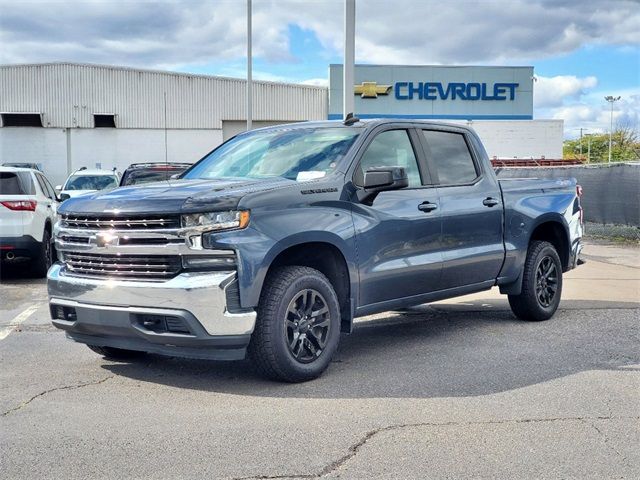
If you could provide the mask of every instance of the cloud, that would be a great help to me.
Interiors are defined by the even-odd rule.
[[[313,79],[308,79],[301,82],[302,84],[307,85],[317,86],[328,87],[328,79],[326,78],[311,78]]]
[[[565,138],[577,138],[580,133],[580,128],[589,133],[600,133],[609,131],[611,118],[611,105],[604,100],[605,92],[594,92],[581,96],[579,101],[573,102],[555,108],[536,110],[536,118],[551,118],[564,120]],[[640,126],[640,88],[620,92],[622,97],[620,101],[616,102],[613,107],[613,116],[614,130],[620,124],[637,130]]]
[[[356,52],[358,61],[369,63],[419,64],[424,63],[462,64],[475,63],[501,64],[515,60],[524,61],[567,53],[588,44],[633,45],[640,43],[640,11],[636,2],[625,0],[584,0],[578,3],[560,0],[497,0],[482,2],[467,0],[444,2],[437,0],[398,0],[391,2],[380,0],[359,0],[357,5]],[[174,66],[199,65],[241,58],[245,55],[246,22],[244,2],[238,0],[134,2],[121,0],[103,1],[20,1],[0,0],[0,63],[53,61],[58,60],[122,64],[160,68]],[[343,2],[339,0],[312,1],[306,0],[256,0],[253,5],[254,56],[275,63],[300,61],[292,55],[288,31],[290,24],[313,32],[324,51],[317,54],[339,54],[342,47]]]
[[[584,78],[568,75],[549,77],[537,76],[537,80],[534,84],[534,108],[540,108],[559,107],[564,104],[567,100],[577,100],[589,90],[597,86],[598,82],[597,78],[593,76],[589,76]]]

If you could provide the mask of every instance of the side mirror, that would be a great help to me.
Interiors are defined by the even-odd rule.
[[[62,202],[70,198],[70,195],[65,193],[59,195],[59,201]]]
[[[367,205],[371,205],[376,197],[381,192],[401,189],[408,186],[408,178],[404,168],[396,166],[384,166],[382,167],[373,167],[367,170],[364,175],[364,189],[359,192],[359,198],[360,202]]]

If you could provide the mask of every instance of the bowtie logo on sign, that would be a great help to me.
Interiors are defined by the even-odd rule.
[[[392,85],[377,85],[377,82],[362,82],[362,85],[354,85],[354,94],[361,95],[361,98],[376,98],[380,95],[388,95],[392,88]]]

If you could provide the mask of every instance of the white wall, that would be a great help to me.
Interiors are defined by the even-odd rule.
[[[72,171],[83,166],[94,168],[98,162],[106,169],[116,168],[122,171],[131,163],[165,161],[164,129],[68,129],[47,128],[25,127],[2,127],[0,131],[0,162],[32,162],[42,164],[45,172],[53,184],[61,184],[70,172],[67,168],[67,134],[69,140]],[[558,120],[519,121],[476,121],[469,123],[480,136],[490,157],[514,158],[562,158],[563,122]],[[223,141],[223,129],[186,129],[167,131],[168,161],[195,162]],[[238,121],[224,121],[224,138],[242,131],[244,122]],[[254,127],[264,126],[273,122],[254,122]]]
[[[70,153],[71,171],[81,167],[95,168],[97,162],[104,170],[115,167],[122,172],[130,163],[165,161],[165,130],[139,129],[68,129],[62,129],[19,127],[0,128],[0,163],[9,162],[32,162],[42,164],[45,173],[53,184],[61,184],[70,172],[67,167],[67,154]],[[222,130],[167,130],[167,161],[195,162],[222,142]],[[70,152],[67,152],[67,135],[69,135]]]
[[[563,120],[538,120],[482,121],[475,121],[467,123],[478,133],[490,158],[495,156],[499,158],[539,158],[543,156],[548,159],[562,159],[563,133]]]

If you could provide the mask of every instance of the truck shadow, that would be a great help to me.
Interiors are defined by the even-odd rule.
[[[616,370],[628,365],[640,364],[640,327],[637,321],[638,304],[621,304],[617,302],[592,302],[589,310],[560,310],[551,321],[536,323],[518,321],[505,309],[487,311],[455,305],[419,308],[409,312],[391,313],[357,324],[353,334],[342,337],[339,351],[327,372],[319,379],[302,384],[286,384],[267,381],[257,377],[248,361],[228,363],[170,358],[152,355],[135,363],[104,363],[103,368],[123,377],[181,388],[232,394],[266,397],[314,398],[407,398],[460,397],[493,394],[544,382],[588,370]]]

